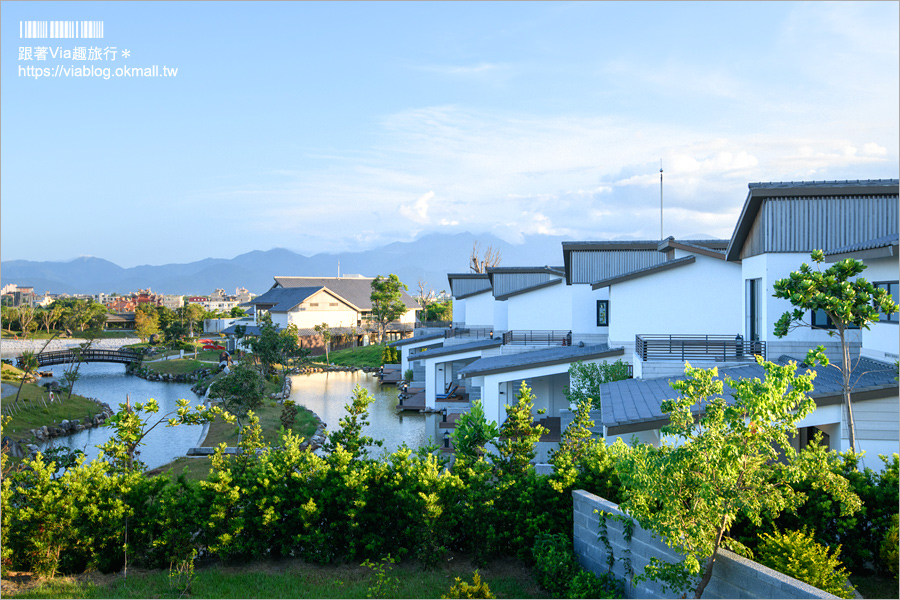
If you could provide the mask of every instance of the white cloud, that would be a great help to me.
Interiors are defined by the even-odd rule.
[[[398,208],[401,214],[414,222],[427,225],[430,221],[428,217],[429,203],[436,195],[432,190],[420,196],[412,205],[405,205]]]

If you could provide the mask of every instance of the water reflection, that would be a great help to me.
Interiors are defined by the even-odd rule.
[[[397,404],[397,390],[395,386],[381,386],[375,375],[358,372],[333,372],[293,376],[291,398],[298,404],[316,413],[326,424],[329,432],[338,429],[340,419],[347,414],[343,406],[351,402],[353,389],[358,384],[369,391],[376,401],[369,405],[369,425],[362,433],[384,441],[383,450],[393,452],[404,442],[413,450],[426,444],[435,439],[434,416],[414,412],[398,412],[395,408]],[[377,448],[369,450],[376,456],[380,454]]]

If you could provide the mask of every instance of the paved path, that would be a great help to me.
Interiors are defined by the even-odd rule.
[[[3,339],[0,343],[0,353],[5,359],[20,356],[24,350],[40,352],[47,340],[17,340]],[[95,340],[92,349],[117,350],[123,346],[139,342],[138,338],[113,338]],[[53,339],[45,350],[50,351],[65,350],[76,347],[87,340],[71,338],[69,339]]]
[[[0,386],[0,397],[4,397],[12,395],[15,395],[18,389],[18,386],[12,384],[6,383],[2,383]]]

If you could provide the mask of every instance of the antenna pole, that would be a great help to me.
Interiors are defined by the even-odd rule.
[[[660,223],[660,239],[663,240],[663,177],[663,173],[662,162],[660,159]]]
[[[337,275],[339,279],[340,277],[340,262],[338,259],[337,268]]]

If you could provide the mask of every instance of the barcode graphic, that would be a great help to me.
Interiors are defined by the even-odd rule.
[[[74,39],[81,38],[85,39],[104,38],[104,21],[20,21],[20,39],[29,38],[35,38],[42,39],[51,38]]]

